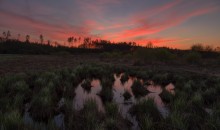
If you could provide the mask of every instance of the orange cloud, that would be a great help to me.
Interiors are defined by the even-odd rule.
[[[122,39],[126,40],[127,39],[132,39],[136,37],[143,36],[147,35],[152,34],[158,33],[168,28],[170,28],[186,21],[190,18],[196,16],[206,14],[215,10],[217,8],[207,7],[208,8],[194,10],[190,12],[184,13],[186,14],[172,13],[166,16],[165,19],[161,19],[160,21],[150,21],[151,19],[144,21],[136,21],[135,25],[137,25],[137,26],[131,29],[126,29],[121,32],[112,35],[110,36],[115,37],[114,40],[118,40]]]

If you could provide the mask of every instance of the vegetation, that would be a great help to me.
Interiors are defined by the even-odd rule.
[[[144,96],[148,93],[148,90],[144,88],[144,87],[139,80],[135,80],[137,81],[134,81],[133,85],[131,87],[132,91],[136,98]]]
[[[98,95],[100,96],[104,103],[109,102],[111,102],[113,99],[113,94],[112,87],[113,83],[110,79],[104,78],[104,80],[103,78],[101,82],[102,86],[102,89],[100,93]]]

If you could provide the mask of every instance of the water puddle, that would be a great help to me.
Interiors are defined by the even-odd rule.
[[[153,99],[156,106],[158,110],[165,119],[169,114],[169,110],[163,102],[159,94],[161,94],[163,90],[161,86],[159,85],[154,85],[153,81],[148,81],[148,84],[144,86],[149,92],[147,95],[139,99],[136,99],[132,91],[131,87],[134,81],[139,79],[135,78],[129,77],[128,81],[127,81],[122,84],[121,79],[120,81],[122,74],[118,75],[114,75],[115,80],[112,87],[113,95],[113,102],[114,102],[119,105],[118,106],[122,117],[128,119],[131,123],[132,121],[133,125],[132,129],[139,129],[138,123],[135,117],[132,117],[129,112],[129,109],[140,100],[144,100]],[[84,104],[87,99],[91,99],[91,98],[96,101],[97,105],[98,105],[99,111],[105,112],[104,106],[100,96],[96,95],[101,91],[102,87],[99,79],[93,79],[91,82],[91,91],[89,92],[83,89],[83,88],[80,83],[75,90],[76,95],[73,101],[74,107],[77,111],[78,110],[82,109]],[[171,83],[164,87],[169,93],[175,94],[175,90],[174,92],[175,86]],[[131,96],[129,99],[125,99],[124,93],[128,92]],[[142,84],[144,84],[144,80],[140,80]]]
[[[101,99],[100,96],[96,95],[101,91],[102,88],[101,87],[100,80],[95,79],[91,81],[91,90],[92,91],[88,92],[82,88],[81,84],[78,85],[75,91],[76,94],[73,100],[74,108],[77,110],[81,110],[83,107],[86,100],[91,99],[95,100],[98,106],[99,111],[104,112],[104,107]]]
[[[169,110],[166,106],[162,100],[160,96],[164,89],[174,95],[175,94],[175,90],[174,92],[175,87],[172,83],[168,84],[163,90],[162,86],[156,85],[151,81],[147,81],[147,84],[142,80],[139,79],[149,93],[145,96],[137,99],[134,95],[131,88],[135,80],[139,80],[137,78],[129,77],[127,81],[125,81],[122,85],[121,78],[122,74],[118,75],[114,75],[115,80],[112,87],[113,95],[113,102],[114,102],[118,105],[119,109],[120,112],[123,118],[127,119],[133,124],[132,129],[135,130],[140,129],[138,123],[136,119],[137,118],[130,115],[129,110],[134,104],[142,100],[154,99],[153,100],[158,110],[165,119],[169,114]],[[73,100],[73,106],[75,110],[80,110],[83,108],[85,101],[91,99],[95,100],[96,103],[98,107],[99,111],[105,113],[105,109],[101,97],[98,95],[102,89],[101,83],[99,79],[92,79],[91,82],[91,90],[89,87],[89,91],[84,89],[82,85],[85,81],[85,80],[77,86],[75,90],[75,94],[76,94]],[[60,113],[54,117],[54,121],[57,127],[62,130],[65,130],[64,119],[65,115],[62,113]],[[28,112],[30,108],[30,104],[27,103],[25,106],[25,111],[23,119],[25,124],[30,125],[34,123],[32,118],[31,117],[29,112]],[[65,103],[65,99],[61,98],[57,105],[57,109],[61,108]],[[129,96],[124,95],[126,92]],[[208,113],[211,113],[208,109],[207,110]]]

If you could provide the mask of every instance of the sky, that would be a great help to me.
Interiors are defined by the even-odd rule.
[[[62,44],[66,43],[69,36],[79,37],[90,37],[96,39],[100,39],[109,40],[115,42],[131,41],[143,46],[150,42],[152,42],[154,46],[163,46],[182,49],[186,49],[195,44],[200,43],[206,45],[210,45],[214,47],[220,46],[220,0],[0,0],[0,30],[1,32],[9,30],[13,38],[17,38],[19,33],[23,39],[28,33],[31,37],[31,41],[39,41],[40,34],[43,34],[45,40],[57,41]]]

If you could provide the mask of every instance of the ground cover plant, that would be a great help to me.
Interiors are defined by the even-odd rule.
[[[121,73],[127,74],[119,82],[124,82],[133,77],[134,81],[131,86],[132,92],[136,101],[132,106],[127,113],[131,115],[137,121],[138,129],[171,129],[187,129],[220,129],[220,124],[219,111],[220,77],[210,76],[209,77],[188,73],[183,73],[152,70],[151,71],[138,68],[124,68],[107,65],[92,64],[90,65],[81,65],[73,69],[65,69],[36,73],[23,73],[11,75],[5,75],[0,77],[0,101],[1,105],[0,110],[0,119],[1,129],[5,129],[9,130],[16,129],[63,129],[65,125],[65,129],[83,129],[87,130],[96,129],[132,129],[133,123],[128,118],[122,116],[120,105],[112,100],[115,98],[113,92],[116,91],[112,87],[115,81],[114,74]],[[97,93],[104,105],[104,111],[100,111],[97,102],[93,98],[85,100],[82,110],[75,110],[73,100],[75,96],[75,88],[82,83],[82,87],[90,93],[91,83],[91,78],[100,79],[102,89]],[[146,88],[148,80],[153,80],[156,84],[160,84],[163,91],[158,95],[161,99],[169,111],[169,114],[164,118],[155,103],[154,99],[144,99],[150,93]],[[171,94],[164,88],[167,82],[173,82],[175,89],[175,95]],[[132,96],[130,92],[126,91],[121,95],[125,101],[130,99]],[[55,123],[55,117],[64,117],[61,121],[63,125],[59,125]],[[28,122],[25,115],[29,115]],[[28,103],[31,107],[26,107]]]

